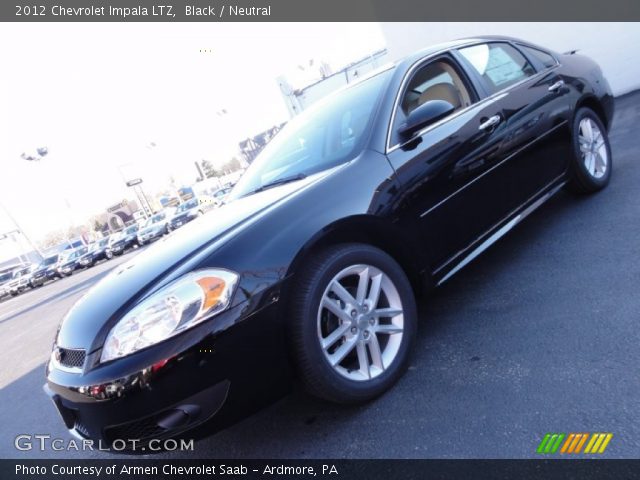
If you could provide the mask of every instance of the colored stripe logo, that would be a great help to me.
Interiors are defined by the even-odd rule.
[[[600,454],[604,453],[614,435],[611,433],[547,433],[543,438],[536,450],[538,454],[553,454],[557,453],[564,454],[577,454],[581,453],[588,454]]]

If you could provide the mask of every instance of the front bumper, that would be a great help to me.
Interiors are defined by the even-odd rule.
[[[242,319],[246,304],[241,304],[169,340],[122,358],[103,364],[98,363],[100,350],[88,353],[83,368],[75,372],[48,365],[45,391],[53,401],[66,426],[74,435],[111,445],[117,440],[130,446],[133,439],[143,446],[151,440],[173,437],[184,437],[187,432],[193,438],[218,430],[271,402],[276,400],[289,390],[290,374],[282,321],[277,312],[277,304],[269,305]]]
[[[141,243],[140,244],[149,242],[161,237],[165,233],[162,231],[154,231],[156,232],[146,234],[143,236],[139,236],[138,239],[138,243]]]

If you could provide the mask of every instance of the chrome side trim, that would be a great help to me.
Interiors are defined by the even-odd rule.
[[[543,204],[564,186],[567,182],[561,182],[535,201],[516,216],[486,239],[471,252],[459,263],[440,280],[436,285],[439,286],[449,279],[476,258],[493,244],[516,226],[520,222]],[[551,184],[564,176],[564,174],[555,179]]]
[[[549,130],[521,147],[492,167],[470,181],[431,207],[420,215],[420,218],[422,218],[468,187],[511,159],[535,143],[552,133],[569,122],[565,119],[564,121],[553,127]]]

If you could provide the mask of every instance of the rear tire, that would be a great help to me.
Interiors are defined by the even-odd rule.
[[[567,189],[578,194],[587,194],[596,192],[606,187],[610,180],[612,171],[611,150],[607,131],[597,114],[591,109],[584,107],[578,110],[575,116],[573,124],[573,146],[573,153],[570,165],[570,179],[567,185]]]
[[[311,258],[297,276],[291,301],[290,337],[296,367],[301,381],[306,390],[313,395],[336,403],[359,403],[373,399],[387,390],[401,377],[407,366],[416,331],[417,313],[412,288],[402,268],[386,253],[369,245],[359,244],[344,244],[328,248]]]

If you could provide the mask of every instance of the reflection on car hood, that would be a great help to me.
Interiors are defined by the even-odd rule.
[[[287,197],[295,194],[306,186],[312,184],[336,170],[332,169],[308,177],[302,180],[266,190],[262,192],[238,199],[217,209],[215,215],[207,215],[197,218],[169,236],[159,240],[129,261],[120,265],[93,287],[89,291],[68,313],[59,332],[58,343],[67,348],[83,348],[89,350],[100,348],[99,344],[92,345],[93,340],[101,335],[105,336],[112,324],[130,308],[145,288],[178,266],[185,260],[201,249],[210,246],[224,235],[230,234],[257,215]]]

